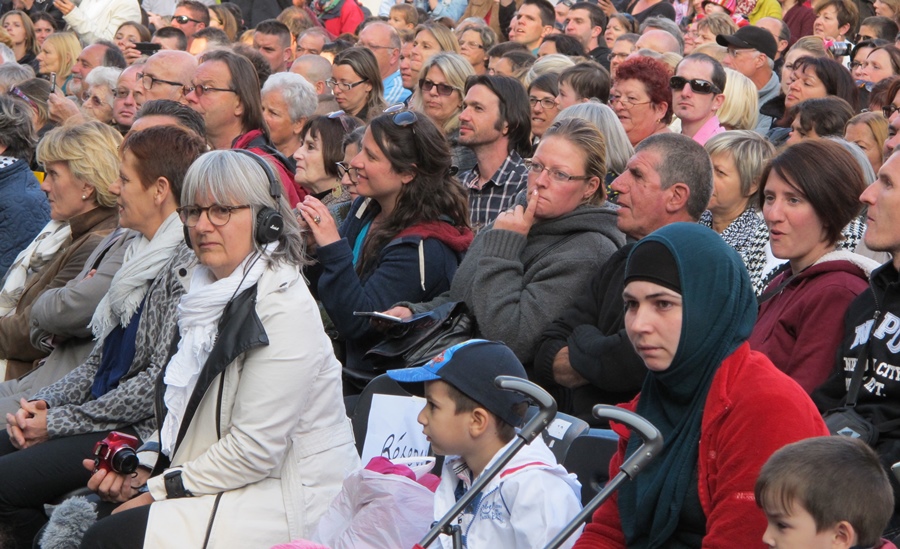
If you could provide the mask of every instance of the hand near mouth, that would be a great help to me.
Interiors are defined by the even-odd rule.
[[[493,229],[513,231],[523,235],[527,235],[534,223],[534,218],[539,197],[536,189],[529,195],[527,208],[517,204],[514,208],[500,214],[494,223]]]

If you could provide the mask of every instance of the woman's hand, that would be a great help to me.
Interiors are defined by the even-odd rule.
[[[48,440],[49,436],[47,432],[47,404],[44,400],[28,401],[23,398],[20,402],[21,408],[14,414],[7,414],[7,429],[12,445],[18,449],[24,449]]]
[[[340,240],[340,236],[333,217],[327,207],[317,199],[309,195],[304,198],[303,202],[297,205],[300,212],[318,246],[325,246]]]
[[[527,208],[523,208],[520,204],[515,207],[500,214],[494,222],[493,229],[506,230],[512,231],[523,235],[527,235],[534,223],[534,215],[536,210],[538,199],[538,193],[535,189],[530,195],[528,199]]]
[[[67,0],[54,0],[54,6],[61,11],[63,15],[67,15],[76,8],[75,4]]]
[[[384,314],[397,317],[405,320],[412,316],[412,311],[406,307],[398,306],[382,312]],[[397,324],[391,321],[375,318],[371,318],[370,321],[373,327],[380,332],[384,332]]]
[[[59,123],[63,123],[69,119],[77,116],[81,116],[81,111],[75,102],[64,96],[58,90],[48,96],[48,100],[49,116],[52,121]]]
[[[611,16],[617,13],[617,11],[611,0],[598,0],[598,5],[601,9],[607,16]]]
[[[139,467],[134,474],[127,475],[101,469],[96,471],[88,481],[87,487],[100,496],[102,500],[119,503],[129,501],[138,495],[138,489],[145,484],[150,475],[150,471],[144,467]],[[95,468],[95,463],[93,459],[85,459],[82,466],[93,472]]]
[[[127,64],[128,65],[132,65],[136,61],[140,59],[143,55],[142,53],[132,46],[127,46],[122,52]]]

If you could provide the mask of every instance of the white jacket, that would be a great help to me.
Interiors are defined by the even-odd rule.
[[[141,22],[140,6],[138,0],[83,0],[68,14],[63,16],[69,28],[77,33],[83,43],[89,45],[101,39],[112,40],[118,27],[123,23],[129,21]]]
[[[169,471],[181,470],[183,485],[194,496],[168,500],[163,473],[147,481],[155,501],[151,506],[144,547],[236,548],[267,547],[310,535],[320,517],[341,488],[344,477],[360,465],[343,402],[340,364],[335,358],[316,305],[296,267],[284,266],[265,272],[259,281],[255,309],[269,342],[241,353],[209,385],[181,443],[177,446]],[[209,544],[203,544],[210,524]]]
[[[522,448],[474,501],[458,520],[462,530],[464,547],[470,549],[541,548],[557,535],[582,508],[580,483],[559,464],[540,436],[531,443]],[[445,462],[435,500],[435,520],[440,519],[456,502],[455,491],[461,478],[469,488],[471,472],[460,457],[448,457]],[[439,538],[445,549],[452,549],[452,539],[443,535]],[[573,546],[580,533],[576,533],[562,546],[567,548]],[[488,467],[514,442],[510,442],[493,457]]]

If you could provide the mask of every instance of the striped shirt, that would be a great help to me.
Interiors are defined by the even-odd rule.
[[[508,209],[513,205],[516,195],[527,187],[527,170],[522,159],[516,151],[511,151],[495,174],[480,189],[478,188],[479,176],[477,165],[461,178],[469,196],[470,220],[473,230],[477,231],[494,220],[500,213]]]

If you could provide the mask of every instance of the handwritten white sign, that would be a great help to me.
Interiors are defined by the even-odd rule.
[[[430,445],[422,431],[422,427],[417,421],[417,416],[427,402],[421,397],[374,394],[369,414],[367,431],[362,454],[362,464],[368,463],[371,458],[381,456],[390,459],[404,458],[427,455]]]

